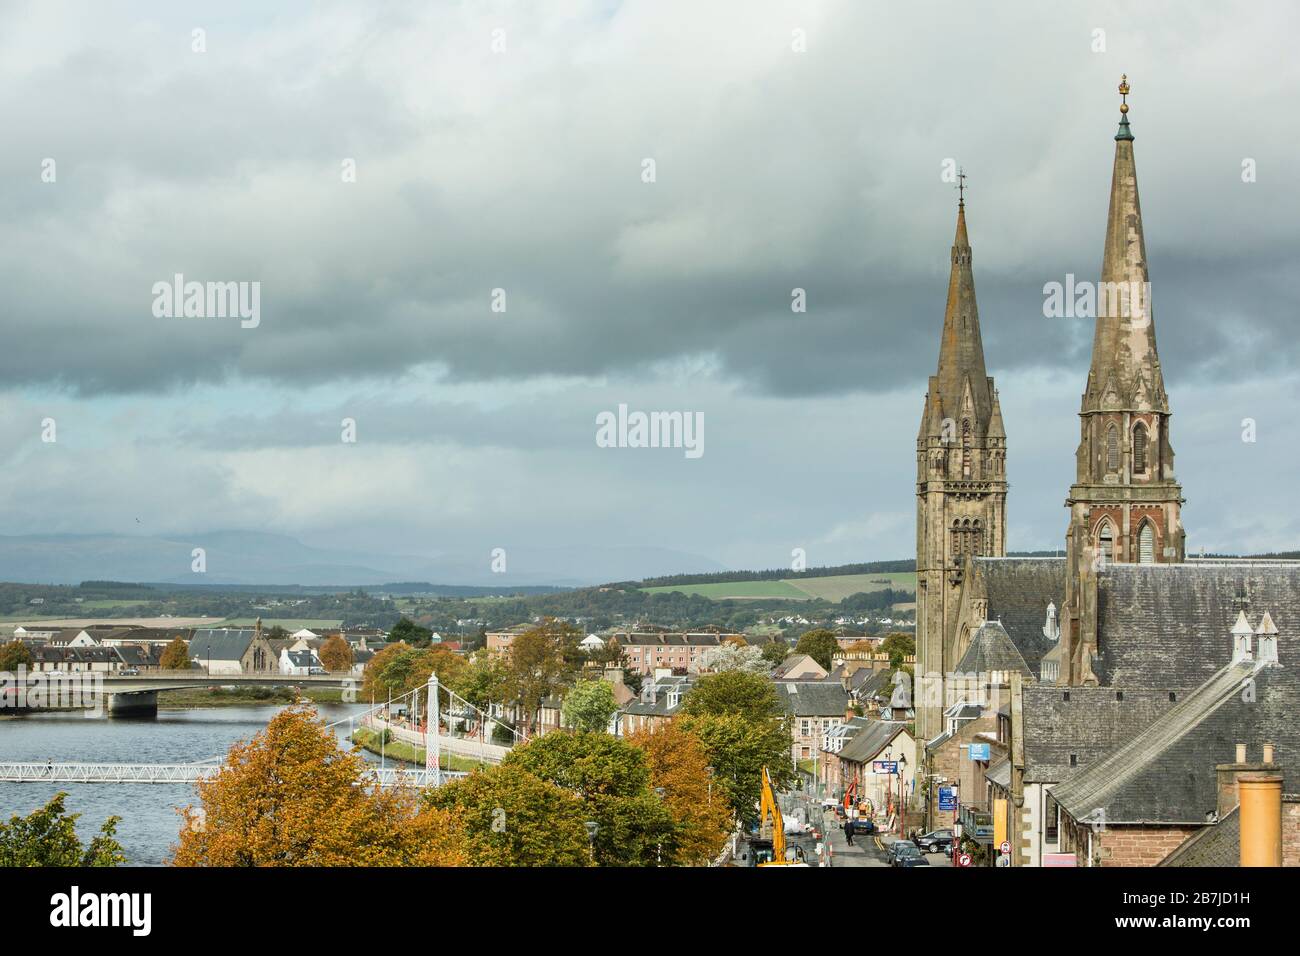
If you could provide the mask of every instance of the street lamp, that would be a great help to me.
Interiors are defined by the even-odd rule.
[[[589,852],[591,860],[594,862],[594,841],[599,830],[599,823],[596,821],[586,821],[585,826],[587,831],[589,842]]]
[[[899,755],[898,767],[899,787],[899,833],[900,837],[906,836],[905,819],[905,801],[903,776],[907,762],[905,753]]]
[[[662,865],[662,841],[657,841],[656,854],[656,859],[657,865]],[[666,790],[663,786],[653,788],[654,792],[662,802],[665,798]]]

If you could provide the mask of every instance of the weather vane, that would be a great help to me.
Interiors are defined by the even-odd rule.
[[[959,168],[959,171],[957,175],[958,182],[957,187],[959,191],[959,206],[964,206],[964,182],[967,177],[964,172],[964,168]]]
[[[1119,85],[1118,90],[1122,98],[1122,103],[1120,109],[1121,114],[1126,114],[1129,108],[1126,101],[1126,98],[1130,90],[1126,74],[1122,74],[1121,81]]]

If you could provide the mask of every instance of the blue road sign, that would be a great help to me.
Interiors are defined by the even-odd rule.
[[[956,809],[957,801],[954,787],[939,787],[939,809],[942,811],[951,811]]]

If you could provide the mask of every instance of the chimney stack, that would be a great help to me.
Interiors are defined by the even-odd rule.
[[[1281,813],[1283,777],[1279,774],[1252,773],[1238,777],[1240,829],[1240,866],[1245,867],[1282,867],[1282,822]]]

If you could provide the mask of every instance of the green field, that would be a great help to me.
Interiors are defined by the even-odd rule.
[[[915,590],[915,574],[911,572],[896,572],[804,578],[794,577],[782,580],[724,582],[699,584],[649,587],[641,589],[649,593],[676,592],[700,595],[714,600],[735,599],[750,599],[807,600],[819,598],[835,603],[853,594],[891,588],[911,591]]]
[[[343,623],[341,619],[291,619],[263,618],[262,622],[264,630],[277,626],[281,627],[290,632],[305,628],[309,629],[341,627]],[[256,618],[228,618],[213,627],[246,628],[254,626]]]

